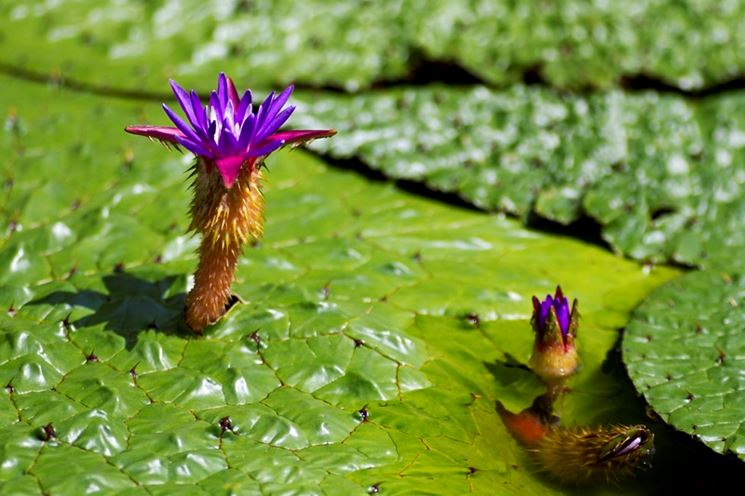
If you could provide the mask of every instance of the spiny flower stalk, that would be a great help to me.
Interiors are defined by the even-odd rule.
[[[189,229],[203,234],[194,286],[187,296],[186,307],[186,324],[196,332],[200,332],[223,314],[231,294],[230,289],[238,259],[246,242],[262,236],[264,203],[261,191],[261,166],[268,155],[287,144],[296,146],[313,139],[332,136],[336,132],[332,129],[279,131],[294,111],[294,106],[285,106],[293,90],[292,85],[277,95],[273,92],[267,97],[254,114],[251,90],[246,90],[240,98],[232,80],[221,73],[218,78],[217,90],[212,91],[207,105],[203,105],[195,91],[187,92],[173,80],[169,83],[187,119],[182,119],[164,103],[162,108],[176,127],[139,125],[126,127],[127,132],[156,139],[167,144],[180,145],[196,155],[196,162],[192,171],[194,196],[191,206],[192,221]]]
[[[534,406],[516,414],[508,411],[498,402],[497,410],[511,435],[531,453],[540,470],[549,476],[565,484],[583,484],[597,482],[613,482],[631,475],[636,469],[648,467],[651,456],[655,453],[653,433],[644,425],[623,425],[567,428],[559,426],[556,418],[552,423],[547,422],[545,415]]]
[[[535,334],[534,348],[530,361],[531,369],[550,386],[555,386],[574,373],[578,366],[578,359],[575,344],[579,314],[577,308],[578,303],[575,298],[570,311],[569,301],[564,295],[560,287],[557,288],[554,296],[549,295],[541,302],[535,295],[532,300],[534,309],[531,321]]]

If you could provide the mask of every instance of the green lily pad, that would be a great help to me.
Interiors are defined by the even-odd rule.
[[[733,453],[745,461],[745,402],[742,357],[745,352],[745,322],[741,308],[745,300],[745,277],[712,271],[700,271],[683,276],[656,290],[634,313],[633,319],[626,330],[623,347],[624,359],[633,382],[655,411],[676,428],[694,436],[719,453]]]
[[[313,142],[312,148],[337,159],[356,159],[392,178],[424,183],[428,188],[453,194],[482,209],[507,211],[528,221],[537,216],[565,225],[588,216],[599,222],[603,238],[618,252],[642,261],[672,261],[688,265],[735,269],[745,267],[740,251],[745,248],[745,197],[741,193],[745,183],[745,103],[739,95],[716,97],[699,104],[674,95],[609,93],[588,95],[564,95],[539,87],[515,86],[499,92],[483,88],[412,88],[381,91],[357,96],[315,96],[307,98],[294,124],[301,127],[336,127],[340,134],[333,140]]]
[[[78,0],[30,1],[0,5],[0,17],[4,27],[0,41],[0,62],[9,70],[28,71],[57,80],[76,79],[76,84],[118,88],[128,95],[161,92],[168,76],[205,90],[203,75],[223,70],[255,87],[280,85],[295,81],[314,86],[331,86],[353,91],[384,81],[428,78],[428,62],[457,64],[467,73],[499,86],[538,76],[553,86],[575,88],[616,86],[624,76],[646,75],[686,90],[705,88],[744,76],[745,69],[740,21],[745,13],[745,7],[739,2],[656,1],[592,2],[573,0],[558,2],[518,3],[501,0],[395,0],[384,2],[356,2],[313,0],[298,2],[262,0],[221,2],[182,0],[141,2],[101,1],[94,6]]]
[[[186,171],[190,159],[121,132],[131,121],[157,122],[157,105],[130,103],[1,78],[0,106],[15,124],[0,134],[7,188],[1,202],[4,225],[2,252],[34,247],[29,253],[47,262],[38,270],[13,270],[12,259],[1,270],[0,305],[8,311],[0,315],[0,379],[8,386],[0,396],[0,438],[6,461],[0,472],[1,489],[21,491],[36,483],[31,493],[80,494],[89,491],[132,493],[360,494],[375,486],[388,493],[491,493],[496,486],[514,494],[572,493],[534,475],[527,456],[502,425],[494,406],[498,399],[514,411],[526,407],[543,389],[537,378],[518,364],[527,363],[532,341],[530,295],[551,291],[557,282],[581,301],[583,320],[579,341],[584,368],[562,406],[565,423],[638,421],[643,411],[625,382],[603,364],[632,308],[653,288],[678,274],[675,269],[644,267],[577,240],[533,232],[500,215],[465,210],[403,192],[391,184],[371,182],[353,172],[338,170],[303,152],[279,153],[268,160],[266,235],[260,244],[246,248],[233,289],[245,299],[200,338],[180,333],[177,325],[195,256],[188,237]],[[41,209],[34,192],[53,184],[60,188]],[[649,481],[627,486],[631,494],[643,494]],[[54,226],[62,224],[71,232],[58,243]],[[41,429],[52,424],[54,437]]]

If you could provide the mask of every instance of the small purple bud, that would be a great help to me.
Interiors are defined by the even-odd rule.
[[[575,343],[578,321],[577,300],[575,299],[570,309],[569,301],[558,286],[554,295],[547,295],[543,302],[534,296],[532,300],[533,306],[533,314],[531,322],[536,335],[531,363],[532,370],[547,382],[562,380],[576,371],[578,364]]]

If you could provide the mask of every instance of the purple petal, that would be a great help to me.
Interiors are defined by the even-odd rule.
[[[237,91],[235,85],[233,81],[230,77],[226,77],[227,81],[227,91],[228,99],[232,104],[234,109],[237,109],[239,105],[239,100]]]
[[[190,140],[194,142],[200,142],[202,141],[187,124],[164,103],[162,106],[167,115],[184,135],[186,137]]]
[[[546,299],[541,302],[539,317],[539,328],[544,329],[549,316],[550,310],[553,304],[553,299],[551,295],[547,295]]]
[[[258,157],[265,156],[271,153],[284,146],[287,143],[283,140],[279,139],[274,139],[271,136],[269,139],[249,149],[245,156],[250,157]]]
[[[225,74],[221,72],[218,77],[217,93],[221,108],[223,109],[226,107],[228,100],[228,87],[227,78]]]
[[[238,141],[231,130],[227,126],[223,125],[219,138],[218,143],[218,147],[219,155],[225,156],[226,155],[235,155],[238,151]]]
[[[559,325],[563,335],[566,335],[569,327],[570,319],[569,304],[567,298],[558,298],[554,299],[553,305],[555,309],[558,320]]]
[[[214,158],[214,154],[200,142],[193,141],[186,137],[180,137],[177,142],[196,155],[208,158]]]
[[[215,114],[215,120],[219,122],[223,121],[224,106],[222,106],[217,93],[214,91],[212,91],[210,97],[210,107],[214,110]]]
[[[275,116],[279,113],[283,106],[286,104],[294,90],[294,85],[290,85],[279,95],[270,103],[270,108],[265,118],[266,121],[273,120]]]
[[[270,138],[282,140],[287,144],[296,143],[300,143],[319,138],[329,137],[336,134],[336,129],[326,129],[324,130],[295,130],[283,131],[273,134]]]
[[[242,126],[238,141],[238,148],[243,151],[244,151],[248,148],[252,138],[255,125],[256,119],[255,115],[251,114],[245,121]]]
[[[266,155],[282,147],[292,143],[299,143],[318,138],[331,136],[335,134],[335,130],[332,129],[328,130],[301,130],[287,131],[276,133],[264,140],[256,144],[247,151],[247,156],[252,157],[257,157]]]
[[[245,91],[237,108],[235,116],[235,121],[239,123],[243,123],[247,111],[252,112],[252,94],[250,90]]]
[[[196,130],[199,126],[199,121],[195,110],[201,107],[201,101],[195,109],[193,100],[185,90],[172,79],[168,81],[179,104],[183,110],[187,118]]]
[[[177,144],[179,143],[178,137],[183,137],[183,133],[174,127],[154,126],[142,125],[144,126],[129,126],[125,128],[126,132],[137,135],[144,136]]]
[[[276,132],[289,118],[296,108],[291,106],[281,112],[269,122],[265,123],[262,127],[261,131],[256,135],[255,140],[257,141],[261,141],[265,139],[270,135]]]
[[[200,99],[196,92],[192,90],[190,94],[190,97],[196,118],[197,118],[197,122],[195,126],[195,131],[199,134],[204,138],[208,137],[207,133],[208,129],[208,121],[206,112],[205,108],[202,104]]]
[[[215,164],[222,178],[226,188],[231,188],[235,181],[242,165],[245,161],[245,158],[241,156],[232,156],[228,157],[216,159]]]

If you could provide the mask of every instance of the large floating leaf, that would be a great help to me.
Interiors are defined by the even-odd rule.
[[[225,70],[257,87],[297,81],[313,85],[333,85],[355,90],[377,81],[407,78],[425,59],[458,64],[487,81],[499,85],[521,81],[526,74],[537,72],[552,85],[564,87],[610,86],[624,75],[645,74],[689,90],[729,81],[745,73],[745,56],[740,48],[745,41],[740,21],[745,13],[743,2],[656,1],[592,2],[581,0],[546,2],[517,2],[505,0],[389,0],[384,2],[236,0],[232,1],[162,0],[148,2],[111,0],[92,3],[80,0],[30,1],[0,4],[3,26],[0,41],[0,62],[60,77],[72,77],[86,82],[138,90],[162,91],[162,82],[169,76],[206,89],[202,75]]]
[[[505,210],[525,218],[534,213],[565,225],[587,214],[601,223],[603,236],[617,251],[640,260],[673,261],[702,266],[745,267],[741,253],[745,246],[745,115],[745,100],[738,96],[720,97],[698,105],[674,95],[609,93],[589,96],[564,96],[542,88],[518,86],[500,92],[481,88],[416,88],[376,92],[358,96],[313,96],[295,122],[298,126],[336,126],[340,132],[336,140],[314,143],[314,148],[337,158],[355,157],[388,176],[423,182],[433,189],[451,192],[486,210]]]
[[[745,318],[741,309],[745,301],[745,277],[709,271],[701,271],[686,275],[658,289],[640,306],[626,331],[623,348],[624,358],[634,384],[663,419],[679,429],[695,436],[719,453],[733,452],[745,461],[745,367],[742,360],[745,355]]]
[[[542,389],[534,376],[513,364],[526,362],[531,348],[530,295],[551,291],[557,282],[581,301],[583,321],[579,340],[584,368],[563,405],[565,423],[640,421],[641,408],[629,387],[607,367],[606,357],[630,311],[647,292],[677,273],[667,268],[650,269],[574,240],[531,232],[504,217],[460,209],[403,193],[390,184],[371,183],[353,173],[335,170],[299,151],[269,158],[266,238],[242,258],[234,288],[245,299],[201,339],[177,332],[197,240],[186,236],[186,158],[121,132],[130,122],[154,122],[158,105],[126,103],[3,79],[0,107],[7,116],[0,146],[4,179],[1,284],[0,385],[9,385],[0,396],[0,437],[3,453],[0,492],[75,494],[143,489],[152,493],[239,494],[361,494],[374,485],[387,494],[493,494],[541,494],[566,492],[535,475],[527,457],[503,427],[493,407],[498,399],[515,411],[527,406]],[[638,495],[670,478],[663,464],[646,479],[623,490]]]

